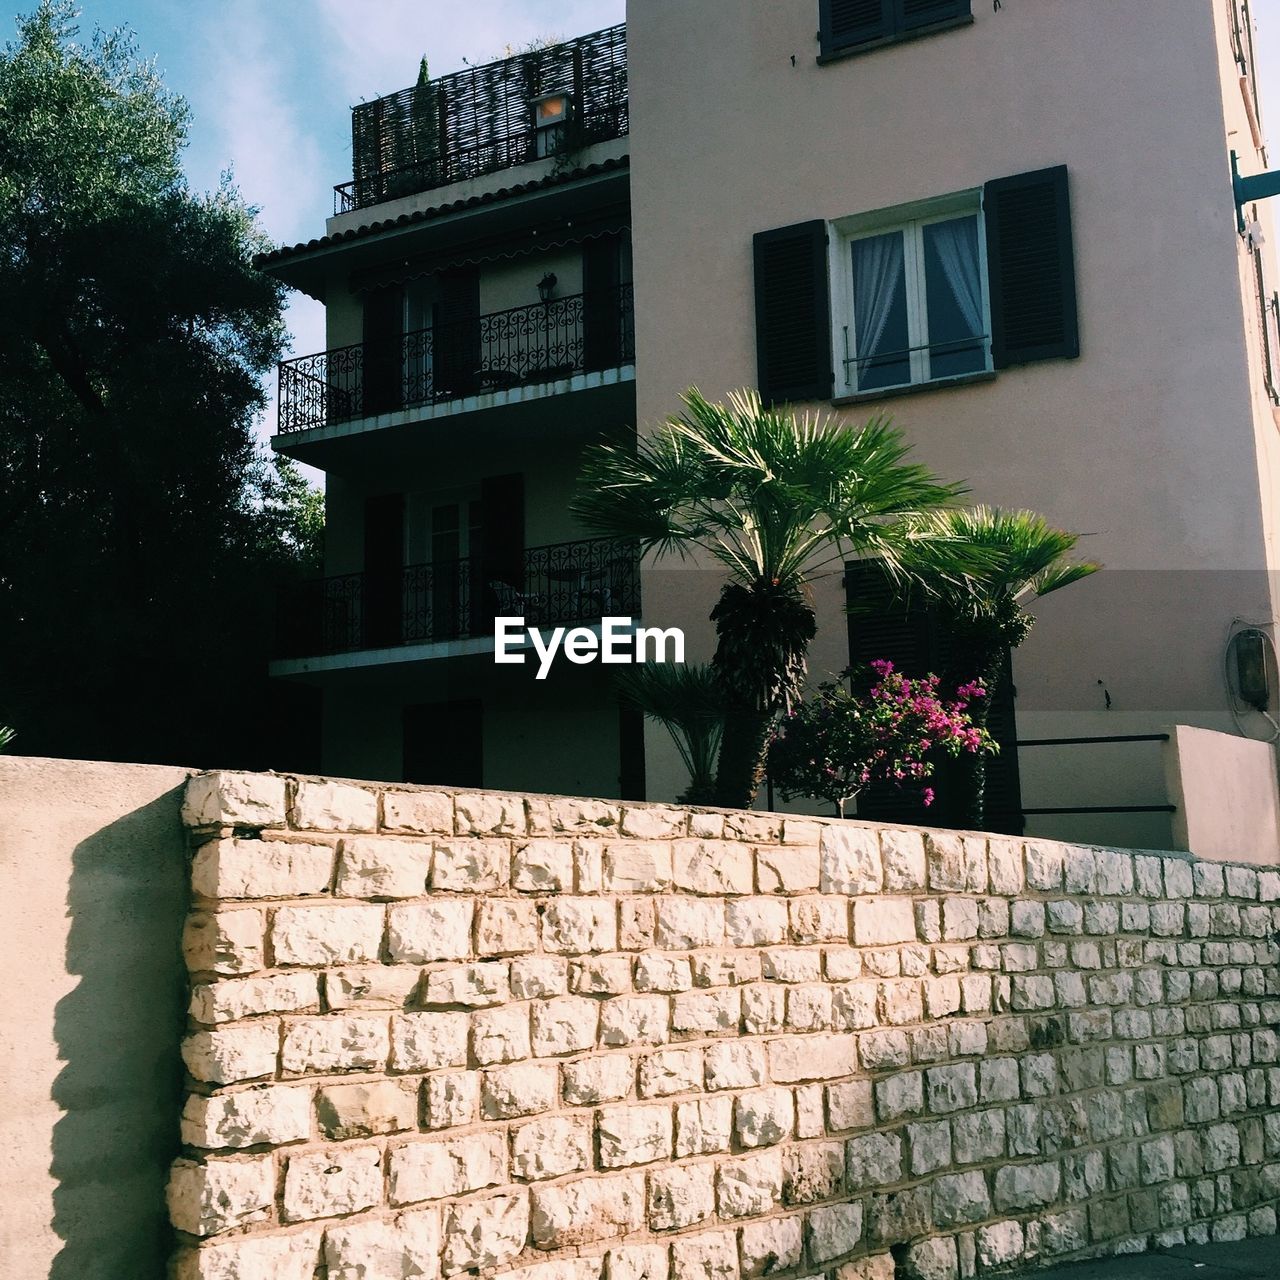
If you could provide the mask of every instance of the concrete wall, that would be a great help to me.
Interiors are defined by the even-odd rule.
[[[179,942],[187,898],[184,834],[178,816],[187,770],[3,756],[0,760],[0,935],[15,966],[15,980],[0,1009],[0,1078],[5,1084],[0,1115],[0,1280],[161,1280],[169,1237],[163,1199],[165,1170],[176,1149],[182,1073],[179,1052],[185,989]]]
[[[1280,1194],[1279,871],[1033,841],[555,797],[402,788],[270,775],[206,774],[189,784],[184,812],[196,842],[185,952],[194,984],[184,1056],[191,1079],[169,1191],[178,1280],[309,1280],[322,1263],[329,1280],[469,1275],[486,1280],[750,1280],[956,1280],[1095,1254],[1276,1232]]]
[[[1280,797],[1277,790],[1275,747],[1271,744],[1181,725],[1173,727],[1165,755],[1171,803],[1176,806],[1172,824],[1177,848],[1189,849],[1202,858],[1222,859],[1274,866],[1280,858]]]
[[[884,408],[904,427],[920,462],[971,485],[973,500],[1033,508],[1087,536],[1083,549],[1108,570],[1037,607],[1041,622],[1014,660],[1023,737],[1148,733],[1173,721],[1230,730],[1221,647],[1232,617],[1272,620],[1273,512],[1278,503],[1274,427],[1263,393],[1249,259],[1235,234],[1226,153],[1235,145],[1250,171],[1261,163],[1242,124],[1243,104],[1224,41],[1223,4],[1160,4],[1157,22],[1149,0],[1027,0],[1017,5],[974,4],[972,26],[820,66],[816,62],[817,0],[746,0],[736,7],[650,0],[629,14],[633,236],[636,282],[638,423],[651,430],[691,383],[713,397],[756,380],[752,234],[808,219],[841,217],[979,187],[989,179],[1064,163],[1070,170],[1082,357],[1003,371],[993,381],[834,410],[854,422]],[[646,619],[692,625],[694,659],[706,655],[717,576],[666,561],[645,578]],[[820,628],[811,666],[818,679],[848,660],[837,577],[817,586]],[[649,732],[651,797],[673,796],[677,777],[660,731]],[[1105,761],[1072,781],[1084,798],[1109,784]]]

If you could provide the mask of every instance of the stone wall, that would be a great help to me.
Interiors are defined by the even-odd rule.
[[[1274,1232],[1280,1187],[1279,977],[1280,872],[1156,855],[772,816],[539,797],[449,792],[217,773],[188,785],[194,904],[184,940],[193,988],[184,1057],[191,1078],[168,1198],[180,1239],[177,1280],[372,1280],[461,1275],[532,1280],[729,1280],[764,1276],[867,1280],[951,1280],[1095,1253]]]

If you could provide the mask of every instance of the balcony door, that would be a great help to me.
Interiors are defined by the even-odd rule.
[[[379,648],[400,644],[403,638],[403,601],[405,522],[405,500],[402,492],[366,497],[364,508],[364,638],[366,647]]]

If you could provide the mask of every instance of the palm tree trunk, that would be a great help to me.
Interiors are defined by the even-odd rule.
[[[750,808],[764,779],[767,748],[773,714],[740,707],[727,712],[719,755],[715,789],[715,804],[729,808]]]
[[[751,583],[727,582],[710,616],[717,628],[718,644],[712,663],[724,691],[725,717],[716,776],[717,803],[725,807],[750,808],[765,777],[769,735],[775,716],[800,695],[804,684],[807,648],[817,628],[814,611],[804,598],[800,583],[761,578]]]

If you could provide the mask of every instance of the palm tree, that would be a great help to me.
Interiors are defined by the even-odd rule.
[[[724,728],[724,713],[718,678],[707,664],[649,664],[624,669],[614,678],[620,693],[668,730],[690,775],[690,786],[677,798],[680,804],[714,804],[716,797],[715,780],[716,764]]]
[[[947,640],[949,656],[943,675],[953,686],[980,678],[987,686],[987,696],[973,703],[969,712],[976,725],[985,728],[992,704],[1005,676],[1006,654],[1023,642],[1035,621],[1024,604],[1085,578],[1101,568],[1099,563],[1071,558],[1080,536],[1051,526],[1040,514],[1025,510],[1007,510],[982,506],[924,513],[907,521],[913,532],[925,535],[905,541],[895,570],[923,586],[935,608],[940,629]],[[977,753],[960,758],[952,772],[958,787],[956,810],[960,825],[981,830],[985,819],[986,754]],[[975,550],[968,569],[956,574],[956,552],[965,545]],[[934,563],[937,547],[946,546],[945,560]]]
[[[730,394],[727,404],[713,404],[693,388],[683,396],[685,411],[633,445],[598,444],[587,451],[572,512],[589,527],[603,535],[636,540],[646,553],[688,555],[699,549],[729,572],[711,616],[718,635],[712,667],[719,679],[725,715],[716,779],[716,802],[729,807],[750,807],[762,780],[769,730],[774,717],[799,695],[805,679],[807,649],[817,626],[807,587],[817,574],[840,570],[853,555],[875,554],[891,567],[900,564],[904,538],[930,536],[907,532],[903,520],[951,501],[960,491],[904,459],[909,450],[900,433],[880,417],[858,428],[828,419],[765,408],[755,390]],[[931,567],[948,573],[946,548],[936,548]]]

